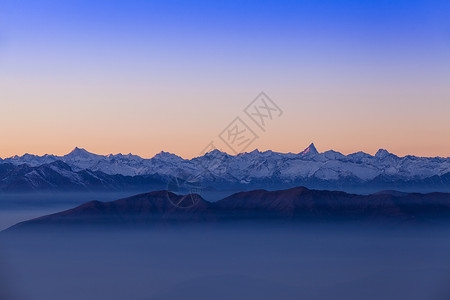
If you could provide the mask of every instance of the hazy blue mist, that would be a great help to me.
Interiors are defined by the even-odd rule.
[[[362,226],[354,224],[310,224],[304,223],[280,224],[264,222],[252,223],[183,225],[145,230],[90,229],[77,231],[66,228],[58,231],[6,232],[0,233],[0,299],[14,300],[129,299],[155,300],[172,299],[338,299],[448,299],[450,295],[450,224],[428,225]],[[90,200],[108,201],[132,195],[133,193],[16,194],[0,196],[0,230],[30,218],[67,209]]]
[[[136,192],[122,192],[94,193],[81,192],[77,193],[0,193],[0,231],[5,229],[19,222],[68,209],[91,200],[110,201],[136,194]]]
[[[347,225],[294,224],[288,225],[256,223],[252,224],[237,223],[225,225],[182,226],[162,229],[124,231],[65,231],[53,232],[40,231],[18,234],[0,234],[0,277],[8,283],[3,290],[10,293],[9,299],[35,300],[70,299],[154,299],[401,299],[448,299],[450,292],[448,285],[450,278],[450,227],[366,227]]]

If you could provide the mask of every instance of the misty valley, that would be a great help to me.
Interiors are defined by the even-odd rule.
[[[377,216],[362,214],[363,218],[330,219],[330,210],[313,204],[319,200],[326,204],[326,197],[345,202],[350,194],[296,188],[282,191],[265,192],[260,190],[228,195],[221,207],[231,206],[235,212],[242,211],[244,215],[220,218],[205,206],[191,205],[176,208],[164,193],[154,192],[135,195],[122,193],[123,200],[117,200],[115,193],[87,194],[82,193],[10,196],[2,198],[2,213],[16,211],[15,220],[2,219],[4,229],[18,222],[46,215],[48,226],[33,224],[22,227],[15,226],[0,233],[0,299],[113,299],[289,299],[400,299],[443,299],[450,291],[447,284],[450,274],[450,219],[443,214],[439,222],[429,222],[429,218],[411,220],[407,214],[416,214],[414,210],[398,210],[400,203],[394,201],[401,195],[383,194],[377,205],[381,214]],[[310,213],[296,216],[280,204],[285,202],[312,213],[315,219],[301,220]],[[157,223],[147,222],[136,224],[126,219],[127,215],[134,221],[145,216]],[[91,199],[101,199],[93,214]],[[178,222],[169,221],[160,214],[176,216]],[[266,212],[247,217],[251,211],[261,211],[265,207]],[[108,219],[104,216],[118,213],[121,218]],[[69,225],[64,222],[72,213],[75,217]],[[12,205],[11,198],[22,199]],[[160,212],[149,217],[149,213],[156,210]],[[267,211],[277,211],[274,216]],[[322,212],[328,218],[320,218]],[[377,222],[384,214],[383,222]],[[386,204],[386,199],[395,200]]]

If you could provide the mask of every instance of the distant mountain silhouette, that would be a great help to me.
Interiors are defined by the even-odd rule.
[[[314,189],[326,189],[360,193],[368,193],[383,190],[398,190],[412,192],[430,192],[435,191],[450,192],[450,157],[418,157],[409,155],[402,158],[383,149],[378,150],[375,155],[359,152],[347,155],[331,150],[320,153],[313,143],[298,153],[282,153],[271,151],[254,151],[232,155],[216,150],[191,159],[185,159],[174,154],[162,151],[149,160],[130,154],[120,154],[98,155],[81,148],[76,148],[68,154],[63,156],[48,155],[40,156],[29,154],[0,159],[0,192],[53,191],[134,191],[167,189],[168,182],[179,179],[184,180],[195,178],[204,189],[217,190],[231,190],[236,191],[263,188],[272,189],[282,189],[298,186],[304,186]]]
[[[344,192],[312,190],[302,187],[289,189],[276,191],[257,190],[237,193],[216,202],[208,202],[197,194],[179,195],[165,191],[160,191],[142,194],[110,202],[91,201],[69,210],[19,223],[11,228],[31,228],[40,225],[70,225],[114,224],[120,226],[124,224],[158,224],[191,222],[266,219],[318,221],[341,220],[365,220],[370,221],[384,219],[389,219],[401,222],[421,220],[427,221],[450,217],[450,193],[435,193],[425,194],[413,193],[409,194],[386,192],[368,195],[349,194]]]

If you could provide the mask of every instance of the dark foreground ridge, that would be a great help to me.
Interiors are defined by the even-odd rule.
[[[336,191],[311,190],[303,187],[297,187],[289,189],[276,191],[256,190],[237,193],[216,202],[208,202],[198,194],[179,195],[166,191],[159,191],[141,194],[110,202],[91,201],[74,208],[68,210],[19,223],[8,229],[34,228],[40,226],[46,225],[59,227],[69,225],[83,226],[102,225],[112,226],[151,225],[210,222],[239,220],[243,221],[252,220],[315,221],[332,221],[336,220],[349,221],[358,220],[362,221],[393,220],[397,222],[435,221],[442,219],[450,219],[450,193],[431,193],[427,194],[411,193],[401,193],[393,191],[386,191],[368,195],[359,195]]]

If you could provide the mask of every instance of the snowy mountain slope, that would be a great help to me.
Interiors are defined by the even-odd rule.
[[[79,171],[75,171],[67,164],[59,160],[51,163],[33,167],[26,164],[15,166],[8,163],[0,164],[0,191],[7,192],[57,191],[107,191],[130,190],[146,190],[155,188],[160,189],[166,187],[166,179],[158,176],[147,175],[141,176],[109,175],[99,171],[83,170]]]
[[[70,182],[71,186],[83,187],[86,183],[80,176],[84,174],[89,182],[98,181],[93,174],[101,174],[102,180],[109,182],[105,177],[124,176],[139,181],[146,176],[153,176],[162,180],[178,177],[185,178],[193,178],[206,186],[216,188],[234,187],[244,185],[249,187],[260,186],[270,186],[279,187],[300,184],[316,188],[324,188],[345,189],[350,186],[371,186],[384,189],[416,185],[421,186],[450,188],[450,184],[447,179],[450,175],[450,158],[434,157],[434,158],[410,156],[399,157],[381,148],[374,156],[361,152],[345,155],[332,150],[319,153],[313,143],[299,154],[255,150],[251,152],[232,155],[216,150],[189,160],[167,152],[162,152],[147,160],[133,154],[98,155],[76,147],[71,153],[63,156],[46,155],[38,156],[28,154],[7,158],[0,162],[0,187],[21,175],[21,183],[27,182],[36,189],[43,186],[47,188],[64,186]]]

